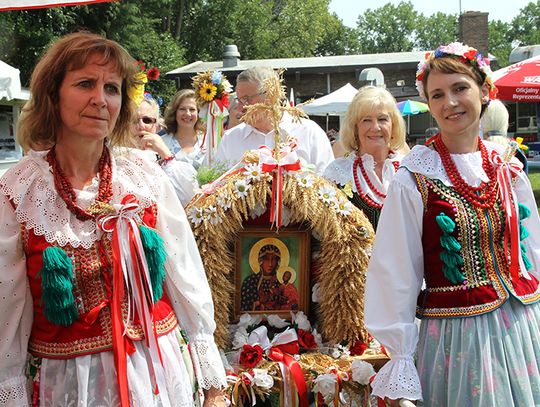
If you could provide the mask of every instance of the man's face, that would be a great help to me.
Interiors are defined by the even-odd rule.
[[[265,95],[259,90],[259,85],[253,82],[247,81],[241,81],[236,84],[236,89],[237,99],[244,112],[246,107],[258,103],[263,103],[265,99]]]
[[[271,253],[267,253],[262,256],[261,263],[261,267],[264,275],[272,275],[276,269],[278,265],[279,261],[279,257],[275,254]]]

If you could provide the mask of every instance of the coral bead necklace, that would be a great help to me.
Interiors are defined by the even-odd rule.
[[[488,152],[484,144],[480,138],[478,140],[478,146],[481,153],[482,162],[482,166],[489,179],[488,183],[482,182],[478,187],[474,187],[466,183],[459,172],[450,154],[439,133],[433,140],[433,144],[440,156],[445,170],[454,187],[468,202],[477,207],[482,208],[489,208],[493,206],[498,194],[495,169],[489,159]]]
[[[99,160],[98,170],[99,176],[99,187],[95,202],[86,210],[76,204],[76,194],[71,183],[57,162],[56,155],[55,146],[53,146],[46,155],[46,159],[51,167],[55,188],[62,199],[66,204],[68,210],[74,214],[76,218],[82,221],[93,219],[98,214],[108,211],[109,203],[112,197],[112,180],[111,159],[109,150],[105,145],[102,154]]]
[[[359,181],[358,174],[358,170],[359,168],[363,178],[372,192],[384,200],[386,198],[386,194],[383,193],[376,188],[373,184],[366,171],[361,157],[358,155],[353,164],[353,176],[354,180],[358,193],[362,198],[366,202],[371,206],[381,209],[383,205],[376,202],[363,192]],[[392,162],[396,170],[399,166],[399,162]]]

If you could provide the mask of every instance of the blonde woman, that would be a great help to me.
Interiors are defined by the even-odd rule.
[[[379,87],[367,86],[360,89],[353,99],[347,111],[341,133],[341,143],[346,152],[345,156],[337,159],[330,163],[325,172],[325,177],[336,183],[340,188],[350,186],[352,190],[351,203],[363,210],[375,229],[376,228],[388,187],[398,168],[400,161],[403,156],[400,150],[405,146],[405,123],[396,105],[396,101],[388,91]]]

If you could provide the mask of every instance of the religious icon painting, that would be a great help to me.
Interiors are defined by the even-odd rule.
[[[236,242],[235,299],[235,320],[244,313],[267,314],[276,314],[284,318],[290,318],[290,311],[299,311],[308,312],[309,294],[310,242],[310,232],[304,229],[300,230],[296,229],[282,228],[278,232],[261,228],[247,228],[239,232]]]

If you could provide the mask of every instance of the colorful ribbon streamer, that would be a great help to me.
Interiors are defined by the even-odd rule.
[[[136,350],[126,334],[126,326],[122,313],[123,296],[128,295],[128,311],[127,320],[131,321],[137,314],[142,327],[149,358],[147,363],[155,395],[160,394],[160,398],[163,406],[171,406],[166,392],[159,393],[159,388],[166,389],[166,381],[156,332],[153,322],[153,295],[149,271],[136,219],[141,208],[134,195],[129,194],[123,199],[121,205],[114,205],[116,214],[102,216],[98,220],[99,227],[106,233],[112,233],[113,281],[112,316],[113,342],[114,357],[121,402],[122,407],[129,407],[129,389],[127,375],[127,356]]]
[[[517,198],[512,187],[512,177],[517,175],[522,168],[519,164],[510,162],[517,145],[514,141],[510,143],[502,158],[495,150],[492,151],[491,158],[492,162],[496,165],[497,179],[501,195],[502,203],[506,213],[506,225],[510,233],[509,237],[507,232],[504,236],[504,243],[505,249],[510,243],[510,274],[513,281],[518,279],[520,270],[525,278],[530,279],[529,275],[524,264],[520,249],[519,226],[519,213],[516,207],[517,203]],[[510,237],[510,242],[507,241]]]

